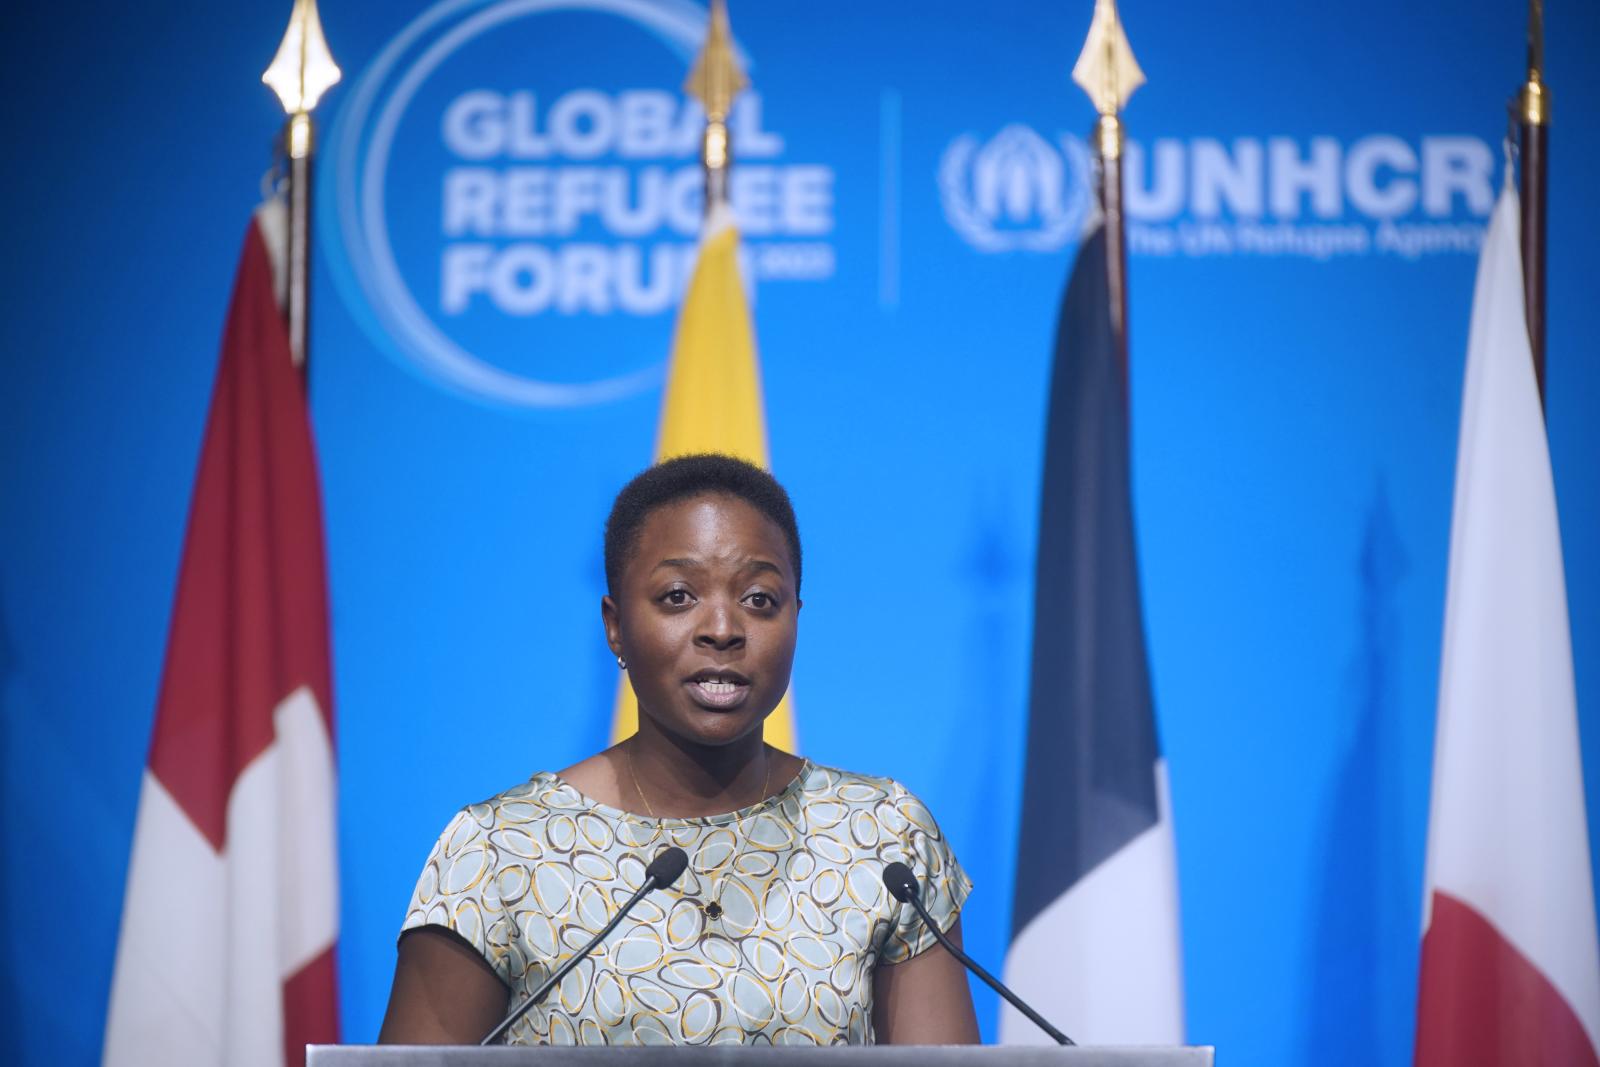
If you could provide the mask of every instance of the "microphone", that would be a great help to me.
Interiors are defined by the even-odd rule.
[[[511,1026],[545,998],[548,994],[573,968],[593,951],[643,897],[654,889],[670,887],[682,874],[688,863],[688,857],[682,848],[670,847],[660,853],[647,867],[643,883],[621,907],[604,928],[546,979],[537,989],[480,1041],[480,1047],[496,1043]]]
[[[921,902],[918,882],[910,868],[902,862],[892,862],[883,869],[882,876],[885,886],[897,900],[911,905],[940,943],[966,967],[1059,1044],[1074,1045],[1073,1041],[1053,1026],[968,956],[943,933],[932,919]]]

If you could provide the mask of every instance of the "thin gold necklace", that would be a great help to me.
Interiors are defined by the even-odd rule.
[[[648,815],[653,819],[659,818],[641,788],[634,766],[631,747],[625,751],[627,767],[637,795],[645,807]],[[770,796],[770,784],[773,762],[769,754],[766,758],[766,769],[761,796],[758,799],[757,803],[766,799]]]
[[[717,884],[711,888],[711,899],[697,905],[708,920],[718,920],[725,911],[717,898],[720,894],[721,876],[719,876]],[[626,754],[626,760],[631,780],[636,792],[651,818],[658,818],[642,790],[634,768],[631,747]],[[766,759],[767,766],[763,784],[762,794],[757,803],[766,800],[770,795],[770,784],[773,761],[769,754]]]

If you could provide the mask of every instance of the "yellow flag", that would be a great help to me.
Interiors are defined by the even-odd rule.
[[[711,452],[729,454],[764,467],[768,464],[761,383],[753,333],[738,260],[739,237],[728,205],[718,204],[709,216],[693,275],[680,312],[664,399],[656,455],[658,461],[688,454]],[[797,750],[791,700],[787,694],[765,723],[765,740],[790,752]],[[634,691],[625,676],[619,687],[612,740],[623,740],[636,731],[638,711]]]

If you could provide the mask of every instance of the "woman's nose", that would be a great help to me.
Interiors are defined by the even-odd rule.
[[[744,629],[736,605],[722,600],[704,603],[705,610],[701,614],[701,623],[695,638],[696,645],[723,650],[739,647],[744,643]]]

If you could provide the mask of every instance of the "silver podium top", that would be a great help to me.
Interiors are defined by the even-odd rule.
[[[504,1067],[535,1063],[557,1067],[641,1067],[647,1064],[680,1067],[703,1064],[726,1067],[959,1067],[970,1064],[980,1067],[1213,1067],[1215,1055],[1214,1047],[894,1046],[776,1047],[741,1046],[544,1047],[408,1046],[312,1046],[308,1050],[307,1067]]]

